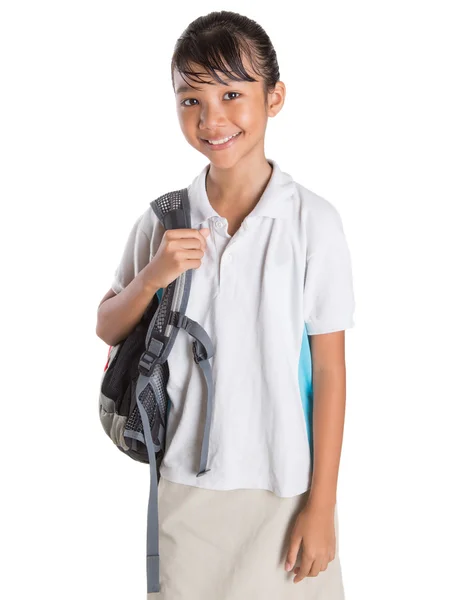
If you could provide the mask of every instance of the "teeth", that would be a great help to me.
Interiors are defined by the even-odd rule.
[[[240,133],[239,131],[238,133],[228,137],[221,140],[216,141],[206,140],[211,144],[216,145],[225,143],[230,139],[234,137]]]

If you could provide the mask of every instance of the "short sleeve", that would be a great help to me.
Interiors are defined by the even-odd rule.
[[[120,261],[115,271],[111,287],[116,294],[120,293],[152,259],[161,241],[164,231],[163,227],[155,217],[151,214],[152,210],[151,208],[138,218],[132,227],[125,244]]]
[[[324,221],[313,245],[311,253],[307,258],[304,288],[304,317],[307,334],[312,335],[327,333],[343,330],[354,327],[354,318],[355,304],[351,260],[349,249],[344,232],[341,218],[336,208],[332,207]]]

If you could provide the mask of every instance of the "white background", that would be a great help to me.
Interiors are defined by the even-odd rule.
[[[267,127],[266,153],[299,182],[331,201],[341,214],[352,257],[356,301],[355,328],[347,332],[347,415],[338,491],[341,560],[347,600],[469,599],[467,578],[468,498],[468,241],[469,163],[468,24],[465,2],[370,1],[272,2],[112,2],[83,0],[79,2],[3,2],[0,10],[1,102],[2,385],[1,598],[60,600],[145,598],[145,546],[149,469],[118,451],[103,430],[98,417],[98,388],[109,348],[95,334],[97,305],[109,288],[131,225],[157,195],[188,185],[207,161],[188,144],[179,129],[170,77],[170,61],[176,39],[194,18],[221,8],[246,14],[264,26],[275,47],[287,93],[285,106]]]

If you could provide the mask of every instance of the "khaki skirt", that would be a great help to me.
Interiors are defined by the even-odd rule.
[[[160,545],[160,593],[147,594],[147,600],[345,600],[338,549],[338,533],[337,506],[335,511],[336,553],[333,561],[315,577],[307,577],[294,585],[294,571],[286,572],[284,568],[291,532],[297,515],[307,500],[309,492],[289,498],[282,498],[267,490],[239,489],[225,491],[204,489],[172,482],[161,476],[158,488]],[[300,567],[301,547],[295,565]]]

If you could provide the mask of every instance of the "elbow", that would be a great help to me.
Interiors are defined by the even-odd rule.
[[[110,340],[106,334],[101,328],[99,322],[96,327],[96,333],[97,337],[98,337],[108,345],[111,346],[113,345]]]
[[[108,345],[111,346],[115,345],[114,340],[110,337],[109,333],[106,329],[103,322],[103,318],[98,309],[97,321],[95,331],[97,336],[104,342]]]

